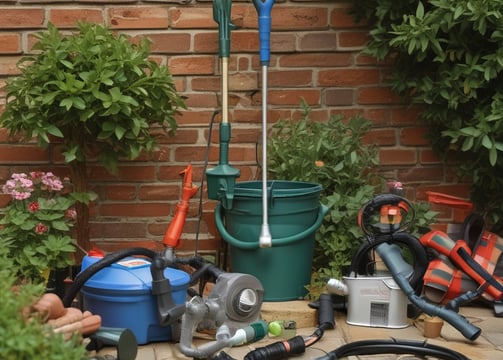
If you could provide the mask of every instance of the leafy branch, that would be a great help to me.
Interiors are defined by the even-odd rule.
[[[415,0],[400,1],[384,0],[355,0],[353,10],[356,18],[368,18],[371,24],[371,39],[365,49],[366,53],[378,59],[388,59],[393,62],[388,80],[390,87],[408,102],[422,105],[422,118],[430,129],[428,136],[433,147],[445,161],[453,154],[460,163],[458,175],[472,180],[471,199],[477,208],[497,230],[503,228],[503,179],[499,175],[503,169],[503,58],[503,2],[496,0],[464,0],[460,1],[440,0],[419,1]]]

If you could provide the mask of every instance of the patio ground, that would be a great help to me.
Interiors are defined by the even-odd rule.
[[[474,341],[467,340],[456,330],[447,323],[443,325],[440,337],[428,339],[423,336],[423,326],[424,322],[422,317],[410,322],[409,327],[398,329],[377,328],[351,325],[346,323],[345,314],[341,312],[336,312],[336,329],[326,331],[322,339],[311,347],[308,347],[303,355],[294,357],[296,359],[315,359],[344,344],[359,340],[382,339],[388,339],[392,338],[424,341],[458,351],[472,360],[503,360],[503,318],[494,317],[491,309],[476,307],[463,307],[460,312],[471,322],[482,329],[481,335]],[[295,320],[297,324],[297,335],[311,335],[316,325],[316,311],[308,307],[308,302],[302,301],[292,301],[279,303],[264,303],[262,307],[262,317],[268,321],[279,319]],[[139,346],[136,359],[143,360],[189,359],[180,352],[176,343],[155,343]],[[258,342],[240,347],[225,349],[228,354],[236,359],[243,359],[246,354],[256,348],[279,340],[277,338],[266,338]],[[349,359],[382,360],[414,359],[418,357],[388,354],[382,355],[353,356]],[[105,348],[100,351],[99,355],[117,355],[115,348]],[[197,346],[211,340],[198,339],[193,346]]]

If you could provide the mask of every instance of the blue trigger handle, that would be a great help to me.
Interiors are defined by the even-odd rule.
[[[260,59],[261,65],[269,65],[270,59],[270,43],[271,21],[271,11],[274,4],[274,0],[253,0],[254,5],[257,11],[258,15],[259,38],[260,44]]]

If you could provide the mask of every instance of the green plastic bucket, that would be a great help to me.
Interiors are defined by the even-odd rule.
[[[265,301],[284,301],[302,298],[307,294],[305,286],[310,284],[315,232],[321,224],[328,208],[320,203],[321,185],[312,183],[288,181],[268,181],[268,220],[272,241],[272,248],[259,248],[259,239],[262,222],[262,182],[258,181],[236,183],[232,209],[225,209],[218,203],[215,213],[216,225],[224,240],[230,244],[230,271],[254,275],[263,285]]]

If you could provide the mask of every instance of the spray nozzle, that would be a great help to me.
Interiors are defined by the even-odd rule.
[[[331,278],[327,283],[326,287],[329,293],[335,294],[343,296],[347,295],[349,291],[347,286],[344,282],[339,279]]]

